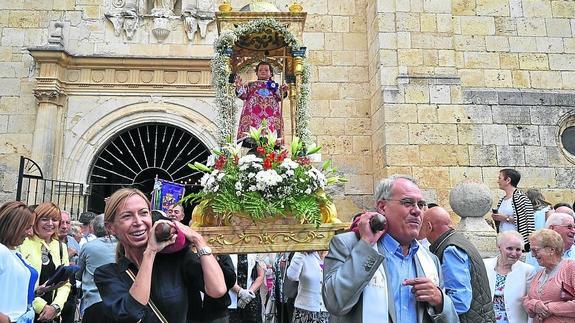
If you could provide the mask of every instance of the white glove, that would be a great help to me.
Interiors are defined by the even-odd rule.
[[[238,297],[242,300],[247,304],[253,299],[256,297],[254,293],[250,290],[244,289],[242,287],[238,293]]]
[[[239,298],[237,302],[237,304],[238,308],[242,308],[241,309],[245,308],[245,307],[247,304],[243,299]]]

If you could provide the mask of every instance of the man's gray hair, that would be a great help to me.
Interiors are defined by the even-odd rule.
[[[99,214],[93,219],[91,223],[93,228],[94,234],[97,237],[103,237],[107,235],[107,231],[106,230],[104,220],[104,214]]]
[[[380,181],[376,188],[375,194],[374,195],[375,203],[381,200],[387,200],[391,198],[391,190],[396,181],[400,179],[404,179],[409,181],[416,185],[418,184],[412,177],[405,175],[398,174],[394,174]]]
[[[545,224],[545,228],[550,228],[551,225],[563,225],[563,223],[571,219],[571,221],[574,217],[570,215],[565,213],[559,213],[555,212],[557,213],[552,213],[548,218]]]

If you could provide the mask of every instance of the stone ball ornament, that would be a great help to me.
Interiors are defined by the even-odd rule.
[[[464,180],[456,185],[451,191],[449,198],[450,205],[453,211],[462,218],[471,217],[484,217],[491,209],[493,200],[489,188],[484,184],[474,180]]]

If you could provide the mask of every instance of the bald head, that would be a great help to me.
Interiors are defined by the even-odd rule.
[[[563,213],[568,214],[572,216],[575,216],[575,211],[570,208],[566,206],[561,206],[556,209],[555,208],[555,213]]]
[[[427,210],[424,214],[423,219],[423,223],[419,238],[427,238],[431,242],[435,241],[437,238],[450,229],[452,224],[450,215],[444,208],[440,207],[435,207]]]

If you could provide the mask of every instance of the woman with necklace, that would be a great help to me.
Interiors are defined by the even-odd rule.
[[[549,229],[542,229],[532,233],[529,238],[531,246],[531,251],[534,257],[543,269],[538,272],[533,279],[527,295],[523,300],[523,304],[528,313],[529,317],[532,317],[534,323],[556,323],[575,322],[575,261],[571,260],[562,260],[564,244],[560,235],[554,231]]]
[[[493,299],[493,305],[496,319],[496,323],[522,323],[527,322],[528,316],[522,305],[522,299],[526,295],[528,286],[534,274],[534,267],[519,260],[522,255],[523,245],[523,237],[517,231],[507,231],[500,233],[497,237],[497,247],[499,251],[499,255],[494,258],[484,259],[486,269]]]
[[[39,284],[43,284],[55,273],[56,269],[59,265],[69,265],[69,260],[67,246],[58,240],[58,235],[59,223],[61,219],[61,210],[53,203],[47,202],[38,205],[34,210],[35,215],[34,228],[34,235],[26,239],[19,248],[21,253],[25,258],[39,273]],[[60,322],[60,313],[67,299],[72,285],[68,282],[53,292],[48,292],[35,298],[33,302],[33,307],[36,314],[35,322],[46,321],[51,322],[55,321]]]

